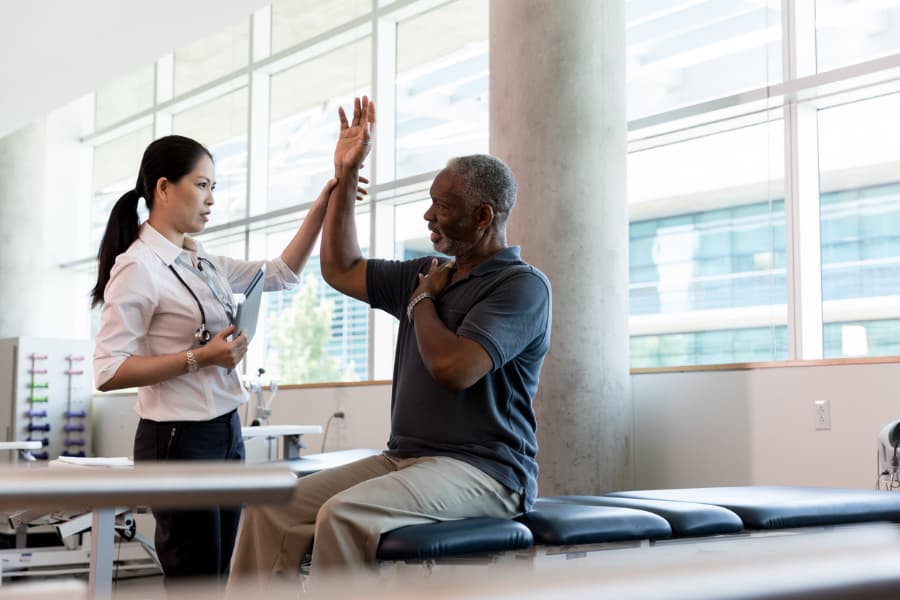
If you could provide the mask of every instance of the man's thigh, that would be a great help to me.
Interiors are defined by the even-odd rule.
[[[398,466],[397,470],[358,484],[339,493],[335,500],[360,505],[367,505],[375,512],[382,512],[396,516],[422,517],[429,520],[448,520],[483,516],[510,518],[520,513],[521,494],[510,490],[477,468],[462,461],[445,457],[426,457],[416,459],[392,460]]]
[[[395,464],[384,455],[380,454],[362,459],[342,466],[324,470],[298,479],[290,504],[291,508],[290,512],[298,523],[314,523],[319,509],[324,503],[334,496],[360,483],[382,476],[395,470]]]

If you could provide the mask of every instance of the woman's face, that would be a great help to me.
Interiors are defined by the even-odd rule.
[[[173,226],[182,233],[197,233],[202,231],[209,220],[211,208],[214,203],[213,192],[215,188],[215,171],[213,161],[205,154],[195,165],[192,171],[185,175],[176,183],[169,183],[164,190],[168,212]]]

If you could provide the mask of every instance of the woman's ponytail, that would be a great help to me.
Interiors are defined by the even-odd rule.
[[[139,226],[138,203],[140,196],[136,189],[132,189],[119,198],[111,211],[98,253],[98,276],[96,284],[91,293],[93,308],[104,301],[104,291],[110,277],[111,270],[118,255],[125,251],[138,238]]]
[[[164,178],[174,184],[191,171],[203,156],[213,159],[209,150],[193,139],[177,135],[170,135],[155,140],[147,147],[142,158],[135,188],[127,192],[117,201],[110,214],[98,254],[98,276],[96,284],[91,293],[92,307],[104,302],[104,292],[116,259],[122,253],[138,238],[140,227],[138,211],[138,202],[140,197],[144,197],[148,212],[153,213],[155,187],[160,179]]]

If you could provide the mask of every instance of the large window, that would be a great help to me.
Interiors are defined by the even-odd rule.
[[[380,109],[376,148],[363,173],[371,180],[369,198],[358,206],[357,225],[363,254],[403,259],[431,251],[422,214],[433,173],[452,155],[487,151],[488,3],[481,0],[425,0],[397,3],[366,0],[276,0],[247,19],[197,41],[96,92],[94,132],[83,141],[94,150],[92,245],[96,249],[112,203],[134,184],[141,155],[150,140],[171,133],[192,136],[210,148],[216,163],[217,187],[211,221],[199,238],[209,252],[239,258],[277,257],[304,220],[309,207],[333,173],[332,153],[338,130],[337,106],[352,111],[352,97],[364,94],[374,97]],[[321,279],[317,247],[303,271],[301,284],[294,289],[265,295],[257,336],[250,346],[244,368],[250,374],[262,367],[283,384],[389,378],[394,329],[363,304],[334,291]],[[86,256],[78,268],[92,263]]]
[[[900,0],[627,0],[628,180],[632,365],[640,367],[895,354],[900,332],[900,124]],[[488,2],[484,0],[277,0],[251,17],[184,47],[96,91],[94,132],[83,140],[93,149],[92,243],[95,248],[112,202],[133,184],[141,151],[148,141],[171,132],[196,136],[215,153],[219,185],[212,223],[202,239],[212,249],[235,257],[275,256],[299,225],[332,169],[330,155],[337,129],[336,108],[360,93],[375,97],[379,107],[378,142],[365,172],[372,181],[369,199],[358,206],[361,242],[371,256],[407,258],[431,251],[422,219],[429,181],[449,156],[488,150]],[[299,289],[267,298],[262,336],[252,346],[247,368],[283,372],[284,383],[390,377],[391,323],[330,290],[318,274],[318,256],[312,256]],[[278,337],[274,320],[306,332]]]
[[[488,50],[487,45],[488,3],[481,0],[457,0],[439,8],[400,22],[397,29],[396,131],[396,170],[399,178],[443,167],[449,156],[488,151]],[[448,30],[447,23],[452,23],[457,26]]]
[[[269,145],[269,192],[267,206],[254,206],[255,211],[270,211],[310,201],[315,198],[322,186],[333,174],[333,151],[339,105],[352,114],[353,97],[371,93],[371,36],[359,40],[271,76],[271,99]],[[368,176],[370,172],[364,171],[361,175]]]
[[[673,0],[630,0],[627,4],[628,63],[631,365],[643,367],[896,354],[900,320],[900,167],[897,73],[900,65],[900,1],[832,0],[710,0],[686,3]]]

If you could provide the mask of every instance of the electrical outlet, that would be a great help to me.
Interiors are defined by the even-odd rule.
[[[830,404],[828,400],[816,400],[814,403],[815,429],[818,430],[830,430],[831,426],[830,415]]]

